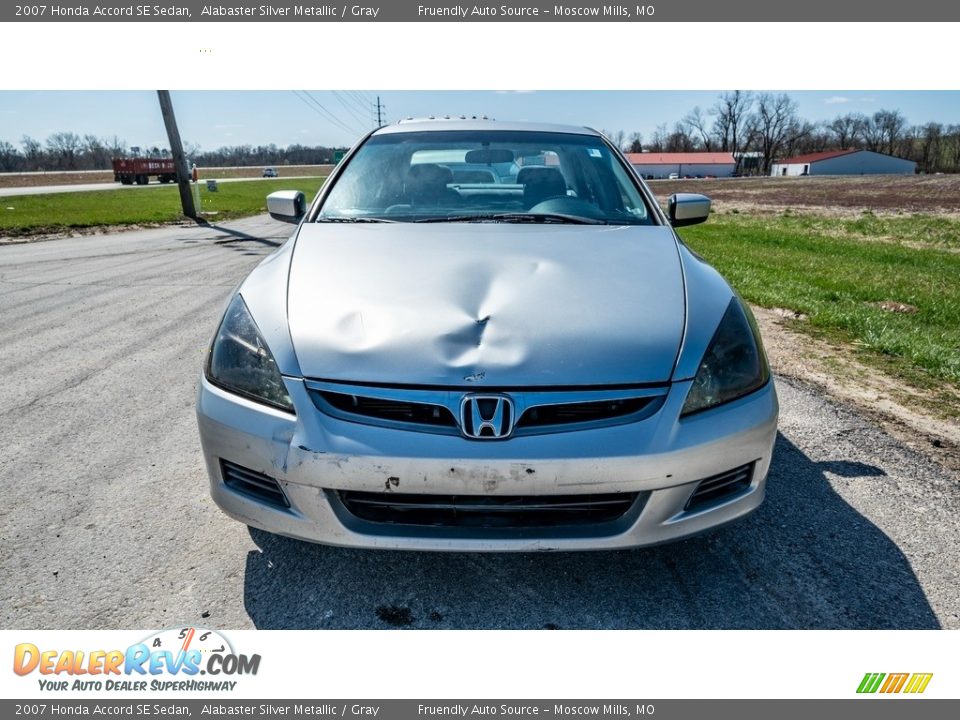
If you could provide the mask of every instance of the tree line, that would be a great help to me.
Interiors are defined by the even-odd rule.
[[[960,172],[960,125],[931,122],[912,126],[899,110],[880,109],[870,115],[854,112],[839,115],[832,120],[812,122],[800,117],[797,103],[786,93],[721,92],[715,103],[705,110],[697,105],[671,128],[666,124],[659,125],[646,141],[640,132],[627,133],[622,130],[605,134],[627,152],[730,152],[737,158],[740,173],[768,175],[775,160],[808,153],[853,148],[880,152],[915,161],[920,172]]]
[[[169,148],[132,146],[119,137],[102,138],[89,134],[83,136],[70,132],[56,132],[42,142],[30,136],[23,136],[18,147],[9,141],[0,140],[0,172],[62,171],[67,170],[110,170],[112,159],[120,157],[170,157]],[[185,152],[189,161],[203,167],[259,166],[333,164],[335,148],[295,144],[285,147],[274,145],[237,145],[204,152],[197,144],[185,143]]]
[[[662,123],[648,139],[638,132],[603,132],[626,152],[730,152],[737,158],[741,174],[768,174],[775,160],[801,154],[848,148],[872,150],[916,161],[921,172],[960,172],[960,124],[933,122],[911,126],[899,110],[880,109],[872,114],[849,112],[828,121],[812,122],[800,117],[797,103],[786,93],[735,91],[721,93],[713,105],[705,109],[697,106],[670,127]],[[0,139],[0,172],[109,169],[113,157],[168,157],[167,148],[130,146],[117,136],[108,138],[58,131],[43,141],[24,135],[18,146]],[[238,145],[204,152],[198,145],[186,144],[187,159],[203,167],[333,163],[335,149],[323,146]]]

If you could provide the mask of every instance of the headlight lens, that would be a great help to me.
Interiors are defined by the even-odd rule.
[[[275,361],[270,351],[241,296],[237,293],[228,307],[212,346],[206,375],[209,381],[225,389],[288,412],[294,412],[293,405]]]
[[[739,398],[762,387],[769,380],[769,371],[756,324],[752,315],[736,296],[731,301],[705,354],[686,399],[681,416],[689,415]]]

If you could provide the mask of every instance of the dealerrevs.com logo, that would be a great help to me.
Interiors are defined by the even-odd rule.
[[[864,675],[856,691],[859,694],[872,694],[876,693],[887,694],[919,694],[924,692],[933,677],[932,673],[868,673]]]
[[[165,630],[130,645],[124,650],[47,649],[28,642],[15,645],[13,669],[15,674],[24,677],[36,674],[40,689],[46,691],[104,691],[139,692],[149,690],[196,691],[233,691],[238,683],[235,677],[257,675],[261,660],[260,654],[245,655],[235,652],[230,642],[218,631],[194,627],[182,627]]]

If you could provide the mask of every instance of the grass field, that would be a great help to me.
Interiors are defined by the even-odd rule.
[[[35,195],[0,198],[0,236],[15,237],[62,232],[91,227],[158,224],[183,220],[177,186],[171,185],[165,187]],[[201,212],[219,220],[252,215],[265,212],[265,198],[268,193],[278,190],[301,189],[311,200],[323,182],[323,178],[284,179],[221,183],[217,192],[209,192],[204,183],[200,184]]]
[[[35,187],[58,185],[71,185],[115,182],[112,170],[98,171],[70,171],[11,173],[0,173],[0,193],[4,188]],[[251,166],[249,167],[199,168],[200,180],[231,178],[261,178],[264,166]],[[282,165],[276,167],[282,177],[327,176],[334,165]],[[157,179],[153,177],[150,182],[156,183]]]
[[[779,214],[713,214],[708,223],[680,231],[687,243],[722,272],[747,300],[763,307],[788,309],[802,315],[793,325],[832,339],[851,343],[869,362],[922,387],[933,387],[942,380],[960,386],[960,219],[926,215],[881,217],[868,212],[847,219],[787,211]]]

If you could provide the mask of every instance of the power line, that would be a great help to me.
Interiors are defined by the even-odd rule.
[[[315,97],[314,97],[309,91],[303,90],[302,92],[306,95],[308,99],[314,103],[320,110],[341,127],[350,132],[358,132],[362,133],[362,130],[358,131],[352,124],[344,121],[327,108]]]
[[[330,121],[329,117],[323,113],[312,103],[303,95],[301,95],[299,91],[293,90],[294,95],[310,109],[317,114],[324,118],[325,120]]]
[[[373,102],[359,95],[359,93],[350,91],[343,91],[343,93],[349,101],[353,103],[354,107],[364,113],[368,113]]]
[[[334,96],[340,103],[348,113],[358,120],[360,123],[365,125],[367,121],[360,117],[352,107],[346,103],[342,96],[336,91],[331,91]]]
[[[341,120],[331,112],[312,96],[309,92],[305,90],[299,91],[293,90],[294,94],[310,108],[342,130],[351,134],[357,134],[357,130]],[[362,130],[358,132],[362,135]]]

